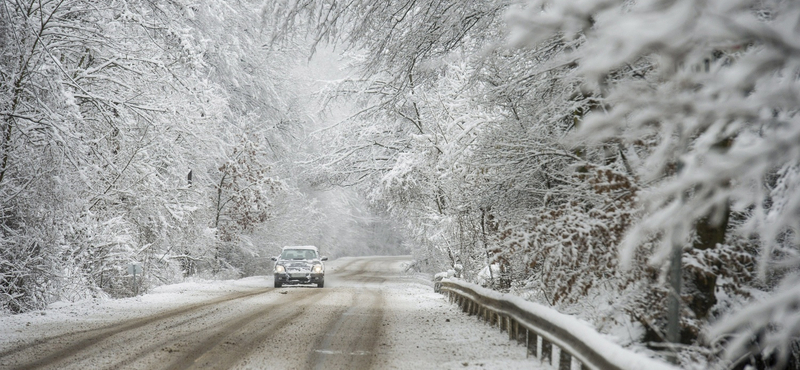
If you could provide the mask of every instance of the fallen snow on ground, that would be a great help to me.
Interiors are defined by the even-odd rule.
[[[15,315],[0,316],[0,350],[20,344],[32,342],[39,338],[54,336],[71,332],[93,329],[109,323],[120,322],[153,315],[186,305],[209,300],[229,293],[248,291],[260,287],[267,287],[265,276],[221,281],[192,280],[181,283],[157,287],[145,295],[123,299],[91,299],[74,302],[56,302],[49,305],[47,309]]]
[[[378,368],[404,369],[422,369],[426,368],[449,369],[545,369],[535,357],[527,358],[525,347],[509,340],[507,334],[461,312],[456,305],[450,303],[440,294],[433,292],[432,288],[413,281],[404,283],[390,284],[385,288],[386,306],[391,308],[383,317],[388,328],[385,339],[387,343],[389,355],[383,364],[378,363]]]
[[[385,301],[382,326],[383,335],[373,367],[386,369],[553,369],[543,365],[535,357],[527,358],[524,346],[508,340],[507,334],[461,312],[456,305],[450,304],[442,294],[434,293],[430,282],[417,277],[402,275],[403,264],[398,263],[392,277],[370,287],[379,287]],[[101,327],[106,324],[151,316],[180,307],[217,298],[230,293],[250,291],[254,289],[272,287],[272,277],[257,276],[238,280],[212,281],[195,280],[156,288],[141,296],[115,300],[89,300],[77,302],[56,302],[44,310],[15,315],[0,316],[0,351],[43,338]],[[328,272],[333,278],[338,268],[352,262],[352,259],[342,259],[328,263]],[[331,286],[323,289],[336,289],[336,279],[331,279]]]

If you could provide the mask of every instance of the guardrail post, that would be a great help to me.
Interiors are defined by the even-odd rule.
[[[543,337],[542,338],[542,342],[541,355],[540,359],[544,362],[552,365],[552,343]]]
[[[532,355],[537,358],[539,357],[538,350],[538,335],[533,331],[529,329],[526,329],[526,339],[527,355]]]
[[[509,316],[508,319],[508,327],[509,341],[511,341],[515,339],[516,333],[515,328],[516,330],[516,321],[514,320]]]
[[[560,352],[559,365],[558,369],[561,370],[571,370],[571,358],[572,356],[566,351],[562,348]]]
[[[525,341],[522,337],[522,333],[521,333],[519,321],[514,320],[514,325],[513,327],[514,331],[514,338],[518,343],[522,343]]]

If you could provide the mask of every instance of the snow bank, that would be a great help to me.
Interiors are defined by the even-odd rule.
[[[444,279],[443,284],[451,284],[467,290],[463,292],[454,291],[469,296],[471,291],[478,295],[475,299],[487,298],[507,306],[515,306],[521,311],[550,324],[555,328],[570,334],[575,337],[591,351],[621,369],[673,370],[678,368],[664,362],[624,348],[606,338],[587,324],[573,317],[536,303],[527,301],[519,297],[501,293],[473,284],[454,279]],[[581,352],[568,343],[569,338],[561,338],[553,334],[552,328],[541,328],[534,322],[511,311],[496,307],[488,307],[498,312],[510,316],[522,324],[531,328],[538,334],[547,339],[561,348],[567,349],[573,356],[590,365],[585,359],[588,354]]]

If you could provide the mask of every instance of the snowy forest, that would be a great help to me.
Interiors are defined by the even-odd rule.
[[[457,277],[553,307],[586,320],[600,332],[630,338],[626,345],[674,359],[687,368],[783,368],[800,364],[800,18],[800,2],[783,0],[234,0],[2,0],[0,18],[0,311],[7,314],[39,309],[56,300],[131,296],[127,265],[136,262],[145,267],[143,289],[196,275],[206,278],[232,278],[269,273],[267,261],[282,244],[315,244],[332,256],[412,253],[420,273],[453,272]],[[308,67],[323,60],[342,67],[333,79],[318,76]],[[669,333],[669,308],[679,302],[677,333]]]
[[[127,273],[128,263],[141,263],[144,273],[141,290],[197,274],[208,277],[227,278],[270,273],[269,258],[287,244],[319,244],[332,256],[345,254],[388,253],[369,246],[384,244],[378,232],[389,225],[369,215],[371,207],[351,192],[326,192],[312,184],[294,163],[303,160],[298,156],[313,149],[304,139],[310,127],[307,81],[291,78],[307,60],[308,47],[296,44],[279,49],[270,47],[271,24],[257,2],[223,2],[212,0],[197,3],[138,1],[3,1],[0,10],[0,111],[2,115],[2,141],[0,147],[0,300],[2,311],[15,313],[39,308],[54,300],[130,296],[134,291]]]

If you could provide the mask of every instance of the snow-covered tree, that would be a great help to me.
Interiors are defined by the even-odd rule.
[[[292,94],[282,83],[280,69],[288,67],[282,55],[267,48],[261,6],[256,2],[225,4],[213,1],[184,4],[180,2],[122,1],[3,1],[0,5],[0,113],[2,117],[0,151],[0,241],[2,245],[0,292],[1,309],[16,312],[39,307],[54,299],[70,299],[93,295],[126,295],[134,291],[125,278],[127,263],[136,261],[144,264],[146,284],[158,284],[195,270],[211,260],[220,240],[213,230],[216,221],[213,200],[220,186],[225,187],[228,199],[238,199],[234,220],[236,237],[245,236],[257,222],[266,221],[263,210],[244,209],[245,200],[264,200],[263,206],[269,209],[270,185],[280,175],[266,174],[284,160],[299,116],[293,109]],[[240,152],[258,153],[239,167]],[[219,181],[229,171],[237,183]]]
[[[616,142],[641,161],[635,170],[649,186],[639,195],[646,211],[621,244],[622,262],[630,266],[638,247],[655,237],[657,242],[649,262],[655,266],[664,265],[673,248],[692,248],[702,268],[687,268],[688,284],[695,284],[699,298],[707,296],[708,304],[688,303],[695,316],[702,319],[715,304],[714,291],[719,271],[712,268],[714,261],[722,261],[721,254],[741,253],[736,244],[757,245],[758,272],[768,291],[775,287],[774,294],[750,308],[721,319],[707,341],[728,343],[726,357],[733,362],[749,354],[762,354],[784,362],[797,336],[797,301],[784,299],[796,295],[798,232],[800,207],[796,182],[800,144],[800,123],[798,119],[798,33],[800,8],[796,2],[776,1],[600,1],[577,4],[558,1],[532,2],[515,17],[517,44],[530,45],[554,37],[585,40],[572,54],[578,63],[586,94],[602,98],[602,105],[591,112],[581,124],[579,139],[592,143]],[[731,331],[733,337],[721,336]]]

